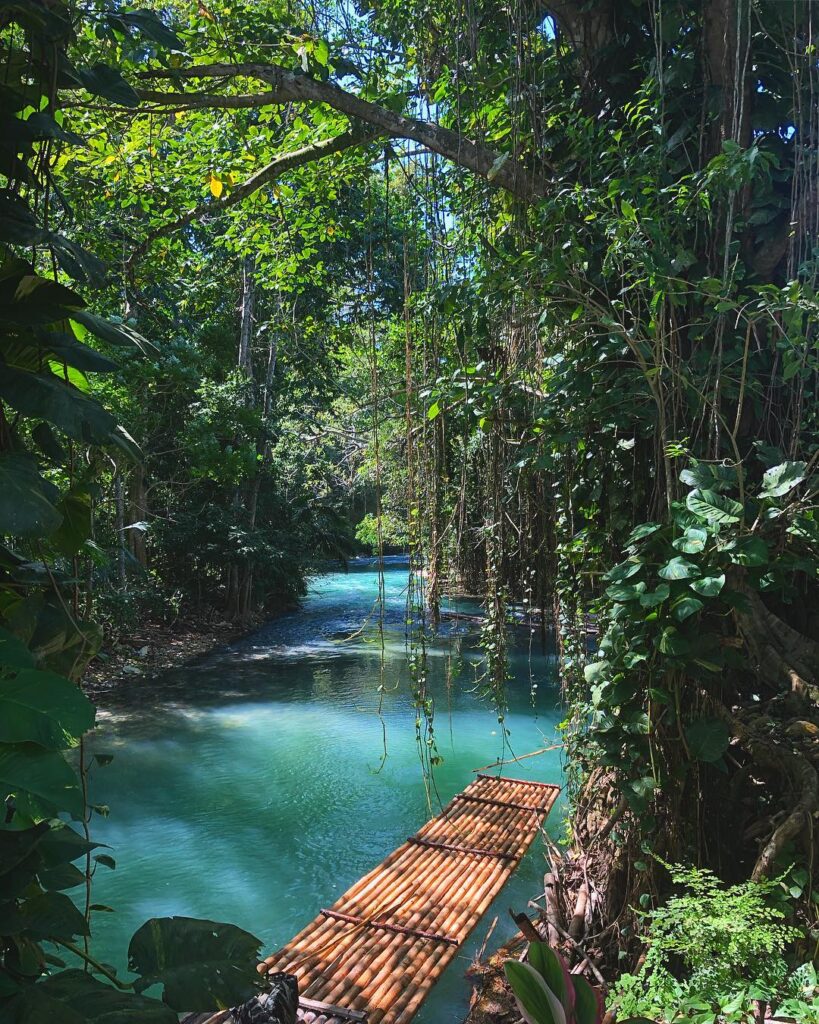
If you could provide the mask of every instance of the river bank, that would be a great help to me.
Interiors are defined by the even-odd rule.
[[[107,693],[146,679],[151,679],[169,670],[193,664],[231,644],[243,639],[259,628],[270,617],[260,616],[243,626],[222,620],[188,618],[170,623],[146,620],[132,632],[108,643],[92,661],[83,678],[83,689],[90,696]]]

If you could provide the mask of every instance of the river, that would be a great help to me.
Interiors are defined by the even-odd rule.
[[[93,769],[90,799],[111,808],[109,817],[93,816],[93,838],[111,846],[117,869],[98,867],[94,880],[93,901],[117,909],[94,914],[94,953],[123,972],[128,938],[145,919],[154,916],[185,915],[233,922],[261,937],[267,954],[277,948],[413,832],[474,777],[472,771],[511,753],[522,754],[555,743],[559,715],[554,655],[542,655],[538,640],[521,628],[511,648],[507,743],[493,708],[474,691],[480,664],[474,624],[448,622],[428,650],[428,679],[436,701],[435,728],[439,756],[430,806],[419,757],[405,648],[407,565],[393,558],[384,573],[384,661],[374,608],[379,579],[372,562],[314,579],[302,610],[276,619],[244,641],[195,665],[171,671],[150,682],[130,682],[126,696],[104,698],[90,750],[114,756],[111,764]],[[497,914],[490,949],[515,931],[506,908],[525,909],[527,900],[542,890],[543,856],[538,840],[416,1017],[418,1024],[453,1024],[464,1019],[470,988],[462,974]],[[553,782],[562,779],[557,750],[505,768],[507,774]],[[549,820],[553,835],[560,829],[560,805]]]

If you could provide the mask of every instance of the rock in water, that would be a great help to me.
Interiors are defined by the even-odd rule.
[[[299,992],[297,977],[286,973],[275,973],[268,976],[269,991],[231,1010],[235,1024],[296,1024]]]

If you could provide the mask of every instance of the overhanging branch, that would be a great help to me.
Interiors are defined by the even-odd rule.
[[[331,83],[319,81],[306,75],[298,75],[278,65],[257,63],[235,64],[218,63],[179,69],[159,69],[143,73],[138,77],[178,81],[182,79],[230,79],[239,77],[259,80],[271,86],[273,90],[261,95],[259,105],[281,104],[295,101],[325,104],[355,120],[369,125],[390,137],[412,140],[523,200],[530,201],[545,194],[546,184],[540,175],[528,169],[507,154],[502,154],[480,143],[467,139],[460,133],[433,123],[396,113],[383,106],[363,99]],[[167,104],[180,104],[181,100],[193,106],[219,105],[193,99],[195,93],[170,93],[167,99]],[[141,93],[155,103],[161,103],[162,92]]]

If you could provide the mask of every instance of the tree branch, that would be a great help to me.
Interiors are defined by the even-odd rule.
[[[227,64],[217,63],[181,69],[159,69],[141,73],[140,78],[167,79],[206,78],[229,79],[240,77],[256,79],[272,86],[272,92],[265,93],[260,105],[298,101],[325,104],[355,120],[371,125],[391,137],[412,140],[484,178],[492,184],[528,202],[546,193],[546,182],[539,174],[525,167],[508,154],[501,154],[483,144],[466,139],[461,133],[426,121],[396,113],[383,106],[365,100],[335,85],[291,72],[275,64]],[[176,103],[191,94],[169,93],[169,102]],[[149,93],[152,102],[160,102],[161,93]]]
[[[377,131],[350,131],[288,153],[279,155],[235,188],[221,202],[206,201],[192,208],[180,217],[153,230],[132,253],[126,263],[126,270],[129,274],[135,261],[142,257],[153,242],[159,238],[168,236],[202,217],[219,215],[223,210],[242,201],[286,172],[321,158],[355,146],[369,143],[384,134]]]

